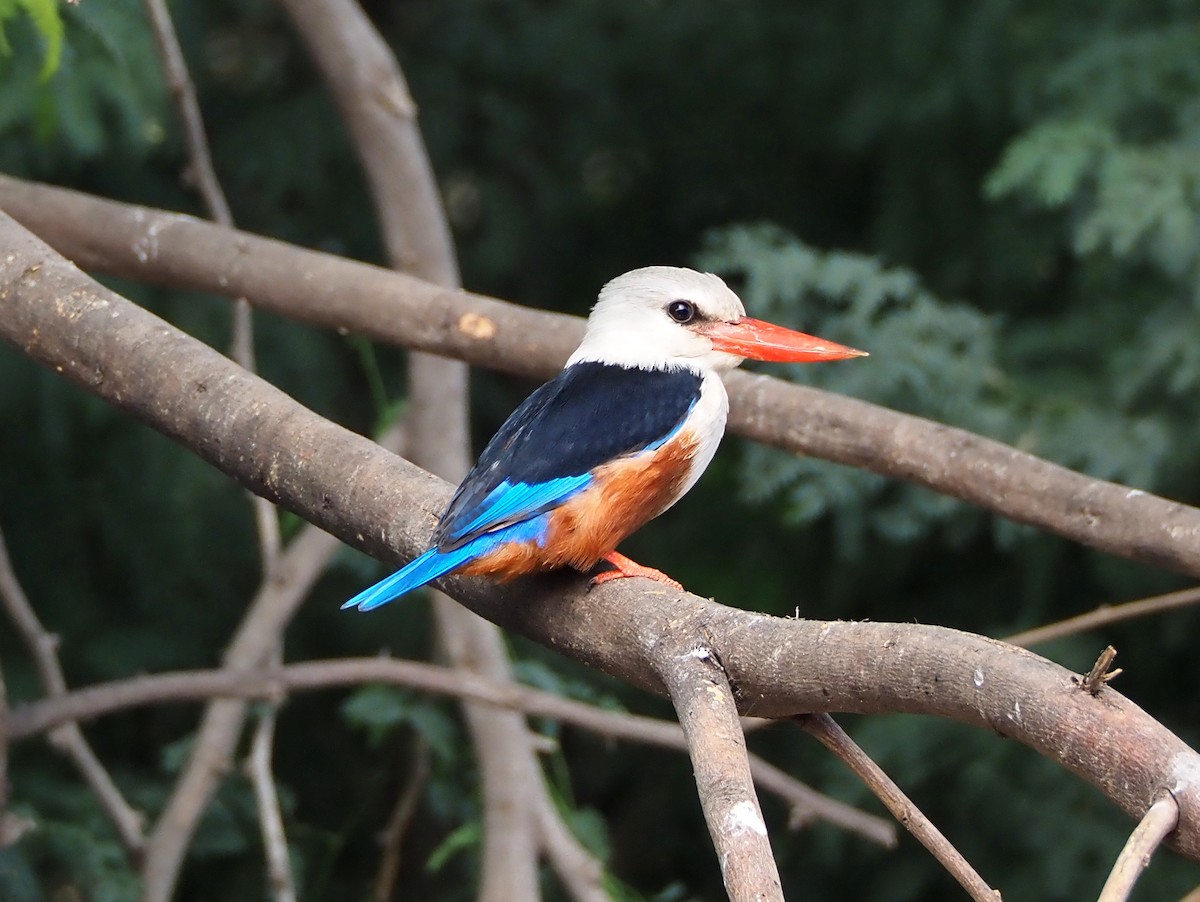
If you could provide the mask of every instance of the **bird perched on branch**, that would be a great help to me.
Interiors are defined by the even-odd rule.
[[[536,390],[503,424],[458,489],[434,531],[432,547],[398,571],[342,605],[368,611],[447,574],[480,575],[503,581],[525,574],[567,566],[586,572],[603,559],[613,567],[592,578],[593,584],[624,577],[643,576],[680,587],[662,572],[636,564],[615,550],[626,537],[670,507],[689,490],[709,464],[725,429],[729,399],[720,376],[747,359],[787,362],[823,361],[865,356],[864,352],[747,317],[740,299],[719,277],[681,268],[655,266],[630,271],[605,284],[590,315],[583,340],[560,374]]]

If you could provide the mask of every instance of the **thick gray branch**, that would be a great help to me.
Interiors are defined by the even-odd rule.
[[[578,318],[536,311],[465,292],[446,290],[407,276],[218,227],[184,216],[125,205],[0,176],[0,206],[81,266],[137,280],[247,298],[258,307],[317,326],[345,330],[511,372],[544,377],[561,366],[583,332]],[[1200,576],[1200,510],[1117,484],[1096,480],[972,433],[817,390],[743,372],[730,376],[731,430],[790,451],[860,467],[922,485],[1089,546],[1146,563]],[[581,300],[589,299],[593,289],[580,287]]]

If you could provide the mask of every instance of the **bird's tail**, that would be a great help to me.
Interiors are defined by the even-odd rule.
[[[370,611],[448,573],[467,562],[478,554],[478,549],[471,544],[444,553],[433,547],[396,572],[355,596],[342,605],[343,610],[356,607],[360,611]]]

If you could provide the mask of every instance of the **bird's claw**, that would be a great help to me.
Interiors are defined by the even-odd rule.
[[[604,555],[601,559],[611,565],[614,569],[604,571],[592,577],[589,585],[593,587],[619,579],[638,577],[650,579],[668,586],[680,592],[684,591],[682,584],[659,570],[639,564],[625,556],[615,551]]]

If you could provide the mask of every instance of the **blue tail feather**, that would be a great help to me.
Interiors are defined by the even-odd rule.
[[[467,562],[479,554],[479,548],[469,545],[444,553],[435,548],[428,550],[401,569],[350,599],[341,606],[343,610],[356,607],[361,611],[368,611],[380,606],[446,574]]]
[[[345,602],[341,609],[356,608],[361,611],[370,611],[447,574],[507,542],[542,542],[549,520],[545,514],[493,532],[485,534],[460,547],[444,552],[435,547],[428,550],[399,570]]]

